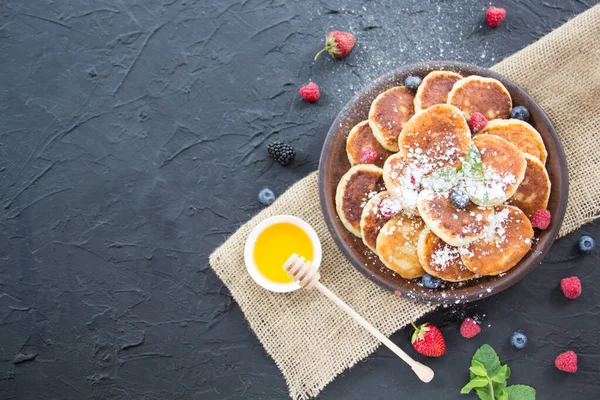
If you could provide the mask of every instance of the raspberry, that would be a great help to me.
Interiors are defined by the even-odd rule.
[[[575,373],[577,370],[577,355],[572,350],[559,354],[555,360],[555,365],[559,370],[570,373]]]
[[[362,148],[360,155],[360,160],[361,164],[368,164],[373,162],[377,159],[378,155],[376,151],[373,147],[369,146],[366,146]]]
[[[486,14],[486,20],[489,26],[493,28],[499,26],[504,19],[506,15],[506,10],[503,8],[499,8],[492,6],[490,6]]]
[[[468,339],[469,339],[475,336],[480,333],[481,329],[479,325],[472,319],[470,318],[466,318],[462,323],[460,328],[460,332],[462,336]]]
[[[562,279],[560,284],[563,294],[569,299],[574,299],[578,298],[581,294],[582,290],[581,283],[578,277],[573,276],[571,277]]]
[[[289,145],[277,141],[272,143],[268,144],[267,148],[269,156],[282,165],[287,165],[295,156],[295,152],[293,148]]]
[[[486,126],[488,122],[485,116],[482,114],[478,112],[474,112],[471,116],[470,120],[468,122],[469,127],[473,133],[477,132],[481,130]]]
[[[531,219],[531,223],[534,228],[538,228],[542,230],[543,230],[547,229],[550,223],[551,219],[551,214],[548,210],[544,209],[541,209],[536,211]]]
[[[299,89],[299,93],[304,100],[308,102],[313,103],[317,101],[320,97],[320,91],[318,85],[317,85],[313,82],[309,82],[308,84],[304,86]]]

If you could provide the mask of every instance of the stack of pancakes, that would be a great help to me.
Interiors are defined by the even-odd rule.
[[[417,278],[427,273],[446,281],[457,282],[480,276],[498,275],[514,267],[531,249],[535,235],[529,220],[537,209],[546,209],[550,193],[550,181],[545,166],[547,154],[542,138],[533,126],[521,120],[511,119],[512,99],[506,88],[498,80],[477,76],[464,77],[451,71],[433,71],[424,78],[416,93],[403,86],[394,87],[380,94],[370,106],[369,119],[355,126],[348,135],[346,148],[351,168],[340,180],[336,195],[336,207],[340,220],[349,231],[362,239],[366,246],[378,256],[384,265],[406,279]],[[472,151],[477,155],[482,171],[477,179],[423,185],[424,181],[433,182],[449,169],[462,170],[469,177],[465,168],[471,168]],[[489,121],[484,129],[472,136],[467,121],[474,112],[482,113]],[[460,210],[452,204],[451,193],[458,188],[469,196],[470,203]],[[372,164],[360,164],[360,153],[367,146],[376,151],[378,156]]]

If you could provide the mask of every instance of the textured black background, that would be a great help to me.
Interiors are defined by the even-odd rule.
[[[373,78],[401,64],[431,59],[453,59],[489,66],[539,38],[597,2],[590,0],[498,1],[509,11],[505,23],[495,31],[482,24],[488,2],[467,0],[285,1],[244,0],[240,2],[175,0],[55,1],[1,1],[0,8],[0,399],[182,399],[287,398],[284,379],[248,327],[242,313],[208,265],[208,253],[260,209],[256,194],[265,185],[279,193],[317,167],[319,153],[327,128],[345,101]],[[544,263],[516,287],[479,303],[436,312],[427,318],[441,325],[447,341],[447,356],[428,362],[438,374],[429,386],[416,381],[403,363],[383,348],[326,387],[321,399],[456,399],[467,377],[468,359],[479,345],[490,342],[513,370],[512,382],[536,386],[540,398],[597,399],[600,370],[600,324],[598,252],[582,258],[574,248],[582,231],[597,236],[600,224],[592,224],[558,242]],[[358,41],[354,52],[342,62],[323,56],[315,65],[311,61],[329,28],[354,31]],[[265,157],[267,141],[281,138],[295,146],[299,156],[285,169]],[[585,292],[577,301],[566,301],[556,286],[560,278],[574,274],[581,276]],[[580,354],[580,372],[568,376],[553,367],[554,356],[569,348]],[[457,322],[466,314],[479,316],[484,322],[484,332],[469,342],[459,336]],[[302,103],[296,90],[311,78],[321,86],[322,96],[317,104]],[[532,341],[525,351],[513,351],[507,340],[514,329],[524,329]],[[392,337],[406,349],[408,329]]]

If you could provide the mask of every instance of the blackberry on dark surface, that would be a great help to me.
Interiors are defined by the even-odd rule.
[[[463,209],[468,206],[468,205],[470,201],[468,194],[464,191],[459,189],[456,189],[451,192],[450,198],[452,205],[459,209]]]
[[[267,148],[269,156],[282,165],[287,165],[290,161],[294,159],[295,155],[295,150],[289,145],[278,141],[268,144]]]

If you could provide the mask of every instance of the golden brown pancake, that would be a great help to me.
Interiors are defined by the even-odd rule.
[[[418,259],[417,249],[419,236],[422,230],[425,226],[421,218],[401,213],[396,217],[388,221],[383,227],[378,235],[376,248],[379,255],[380,259],[384,265],[406,279],[411,279],[419,277],[423,275],[424,271]]]
[[[527,253],[531,249],[534,233],[530,221],[522,211],[512,206],[497,206],[490,228],[482,238],[460,249],[461,257],[466,267],[474,273],[485,275],[497,275],[512,269]]]
[[[379,193],[370,199],[365,206],[362,212],[360,223],[360,228],[363,241],[373,252],[377,253],[376,246],[377,237],[382,227],[392,218],[399,214],[402,210],[401,204],[386,191]]]
[[[383,147],[390,151],[394,152],[398,152],[398,137],[406,123],[410,119],[414,113],[414,95],[412,91],[404,86],[394,87],[380,94],[372,103],[369,112],[369,123],[375,137]]]
[[[480,238],[485,232],[490,223],[490,217],[493,213],[493,209],[489,207],[481,207],[471,202],[463,209],[458,209],[450,202],[450,196],[449,192],[441,193],[426,189],[419,194],[418,203],[418,209],[421,216],[429,228],[439,237],[447,243],[453,246],[463,246]]]
[[[478,133],[483,134],[492,134],[503,138],[516,146],[520,150],[533,156],[538,158],[544,165],[547,158],[547,153],[541,135],[531,125],[526,122],[515,119],[503,120],[497,119],[488,122],[487,126]]]
[[[430,228],[425,228],[420,235],[418,245],[418,257],[422,267],[427,273],[431,275],[447,281],[455,282],[467,280],[473,278],[474,274],[466,268],[460,257],[459,248],[451,246],[435,235]]]
[[[351,168],[340,180],[336,193],[336,210],[341,221],[348,230],[358,237],[361,237],[360,226],[360,222],[362,211],[368,200],[384,189],[382,177],[382,169],[372,164],[361,164]]]
[[[515,193],[524,177],[527,164],[523,153],[512,144],[498,136],[486,134],[484,135],[477,135],[472,139],[475,146],[480,152],[485,174],[485,178],[481,180],[469,180],[465,188],[471,200],[477,204],[489,206],[502,204]]]
[[[547,172],[543,164],[537,157],[524,153],[527,165],[525,176],[514,195],[506,202],[515,206],[522,210],[529,219],[538,210],[547,208],[551,187],[551,183]]]
[[[391,195],[398,199],[404,210],[410,214],[415,214],[417,211],[417,200],[420,183],[423,174],[421,170],[417,168],[414,164],[409,164],[401,154],[397,153],[388,158],[385,163],[383,169],[383,178],[386,188]]]
[[[456,82],[448,96],[447,103],[456,106],[464,112],[468,119],[474,111],[482,114],[489,120],[499,118],[509,118],[512,107],[512,100],[509,92],[500,81],[490,78],[473,75],[462,79]]]
[[[454,84],[463,77],[455,72],[447,71],[432,71],[425,77],[419,86],[416,93],[414,102],[415,112],[418,112],[436,104],[445,104],[449,93],[452,89]]]
[[[466,120],[460,110],[453,106],[445,104],[439,104],[430,107],[414,115],[407,123],[402,131],[399,140],[400,153],[426,174],[436,169],[446,167],[460,168],[462,161],[471,145],[471,134]]]
[[[371,147],[378,155],[377,159],[371,163],[381,168],[388,157],[393,153],[385,149],[377,140],[374,136],[370,127],[368,121],[363,121],[352,128],[347,138],[346,145],[346,150],[351,166],[361,164],[361,153],[364,147]]]

